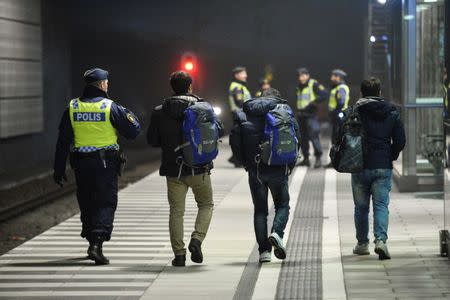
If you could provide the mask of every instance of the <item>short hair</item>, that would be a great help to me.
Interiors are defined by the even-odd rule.
[[[93,82],[87,84],[90,85],[94,86],[98,88],[100,88],[100,87],[103,82],[109,80],[107,79],[103,79],[105,80],[100,80]]]
[[[363,97],[378,96],[380,96],[381,88],[381,82],[378,78],[374,77],[369,78],[371,79],[366,79],[362,81],[361,86],[361,93]]]
[[[237,66],[232,69],[232,74],[234,75],[241,72],[246,71],[246,68],[243,66]]]
[[[187,93],[189,90],[189,88],[192,83],[192,78],[189,73],[182,71],[175,71],[177,72],[173,72],[170,76],[170,84],[173,90],[176,94]]]
[[[273,88],[268,88],[267,90],[263,91],[262,96],[270,97],[271,96],[281,98],[281,94],[277,89]]]

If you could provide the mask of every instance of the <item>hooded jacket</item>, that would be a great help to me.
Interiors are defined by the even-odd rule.
[[[182,94],[180,95],[175,95],[169,98],[163,100],[163,104],[158,106],[154,109],[150,120],[150,124],[147,133],[147,143],[153,147],[161,147],[162,153],[160,171],[160,176],[178,177],[180,166],[177,160],[182,154],[182,150],[175,152],[176,148],[184,143],[183,139],[182,126],[185,111],[187,107],[198,101],[204,101],[196,95],[188,94]],[[184,165],[182,171],[181,176],[197,175],[205,172],[206,168],[190,168]],[[212,170],[213,166],[211,162],[211,164],[207,166],[207,168]],[[218,123],[221,132],[223,127]]]
[[[276,105],[282,103],[287,105],[287,101],[276,97],[271,96],[269,97],[261,97],[252,99],[244,103],[242,112],[239,111],[237,123],[234,127],[230,137],[230,141],[233,153],[249,172],[255,172],[257,168],[257,165],[255,161],[255,156],[259,154],[259,145],[263,142],[264,138],[265,117],[270,110],[274,109]],[[268,166],[264,164],[260,164],[260,172],[262,173],[274,175],[282,175],[286,173],[286,169],[285,166]],[[298,124],[295,119],[295,130],[298,140],[300,140]]]
[[[367,97],[357,101],[358,110],[360,115],[365,132],[366,149],[364,156],[364,169],[392,169],[392,162],[398,158],[405,145],[406,140],[404,126],[401,120],[399,108],[380,97]]]

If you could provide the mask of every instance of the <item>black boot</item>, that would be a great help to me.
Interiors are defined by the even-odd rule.
[[[177,267],[183,267],[185,266],[186,256],[187,255],[175,255],[175,257],[172,261],[172,266]]]
[[[310,167],[310,163],[309,158],[305,158],[297,165],[300,166],[305,166]]]
[[[102,246],[102,242],[92,242],[89,247],[88,250],[88,258],[92,260],[94,260],[96,265],[105,265],[109,264],[109,259],[108,259],[103,255]]]
[[[314,163],[314,168],[321,168],[322,166],[321,157],[316,157],[315,164]]]
[[[188,247],[188,248],[191,253],[191,260],[196,263],[202,263],[203,261],[203,256],[201,248],[201,243],[198,239],[192,238]]]

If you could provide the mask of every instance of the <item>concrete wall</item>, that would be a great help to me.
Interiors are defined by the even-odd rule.
[[[61,114],[65,106],[65,102],[71,93],[70,80],[71,76],[70,63],[70,52],[69,37],[67,34],[67,11],[62,2],[54,0],[44,0],[41,5],[42,23],[42,56],[43,78],[43,131],[38,133],[19,136],[0,140],[0,175],[22,173],[27,176],[27,170],[33,170],[37,168],[51,167],[52,163],[57,131],[57,125]]]

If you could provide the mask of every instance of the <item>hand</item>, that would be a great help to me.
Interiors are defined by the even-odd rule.
[[[63,187],[65,182],[67,182],[67,177],[65,173],[62,174],[62,175],[55,173],[53,175],[54,182],[60,186],[61,187]]]

